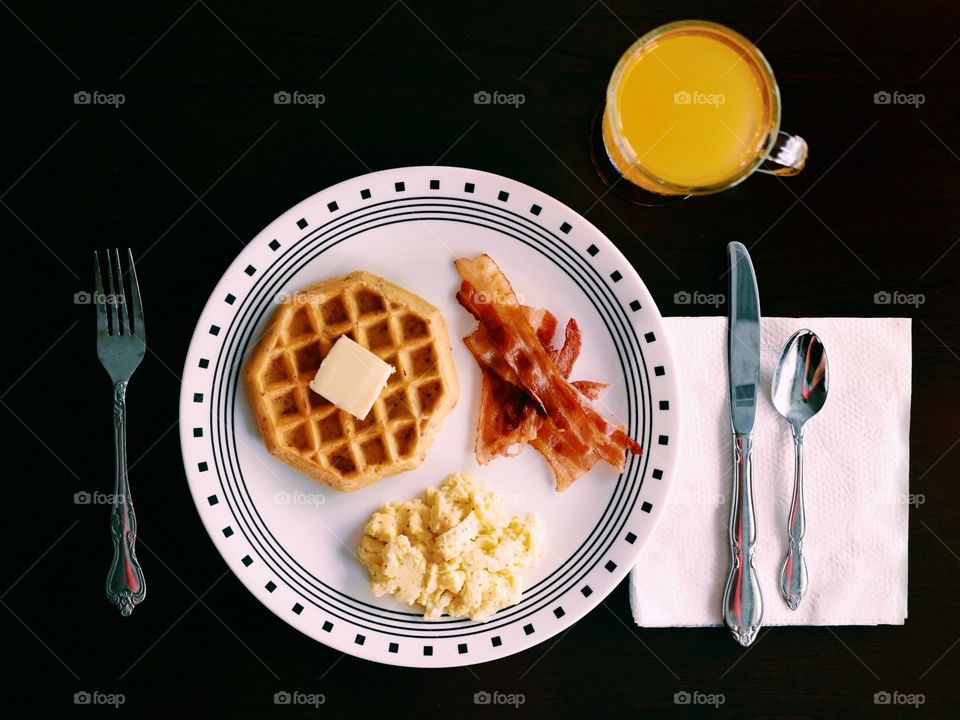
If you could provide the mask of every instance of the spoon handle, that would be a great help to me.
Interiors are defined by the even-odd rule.
[[[753,459],[752,434],[734,433],[734,478],[729,527],[729,537],[731,553],[731,567],[724,592],[723,607],[724,622],[740,645],[747,646],[753,642],[762,623],[763,602],[754,562],[756,537],[756,522],[753,499],[752,482]]]
[[[781,568],[779,582],[780,594],[791,610],[796,610],[808,587],[808,575],[805,560],[802,554],[802,543],[805,531],[805,516],[803,498],[803,463],[802,459],[803,441],[802,427],[795,428],[793,432],[795,448],[795,477],[793,494],[788,522],[788,540],[789,546]]]

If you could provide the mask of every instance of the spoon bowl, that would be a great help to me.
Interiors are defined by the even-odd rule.
[[[810,330],[800,330],[787,341],[778,361],[773,377],[772,388],[773,404],[781,415],[796,429],[818,413],[825,404],[829,386],[829,371],[825,349],[818,336]]]

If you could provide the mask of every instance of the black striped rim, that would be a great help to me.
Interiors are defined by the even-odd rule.
[[[279,277],[277,286],[267,293],[261,292],[265,285],[261,288],[260,299],[266,299],[264,306],[259,312],[249,312],[253,309],[255,301],[251,301],[254,291],[248,292],[243,305],[246,309],[242,314],[247,316],[246,327],[240,331],[239,338],[246,336],[246,343],[241,351],[233,354],[233,367],[229,368],[227,372],[218,374],[221,378],[220,390],[224,389],[224,380],[226,381],[227,387],[225,395],[221,395],[221,402],[226,398],[228,406],[225,410],[231,415],[231,423],[233,419],[232,414],[234,403],[234,398],[237,388],[235,381],[240,369],[240,365],[245,354],[245,350],[251,339],[250,335],[244,333],[252,333],[252,328],[256,323],[269,308],[277,288],[285,283],[286,279],[297,272],[314,259],[336,245],[355,235],[370,231],[375,228],[406,221],[422,221],[426,219],[451,219],[445,215],[438,217],[425,215],[423,209],[419,208],[410,213],[407,205],[401,215],[411,215],[415,217],[399,220],[394,216],[388,216],[389,220],[372,226],[369,221],[372,218],[366,218],[364,223],[350,228],[352,234],[328,242],[319,248],[317,241],[321,236],[317,230],[301,239],[301,243],[297,243],[297,247],[304,243],[303,248],[298,249],[298,258],[287,258],[287,263],[279,263],[288,265],[286,278],[280,275],[281,270],[271,274]],[[332,614],[331,609],[324,604],[320,597],[329,600],[338,600],[344,607],[342,611],[360,621],[372,622],[374,616],[378,616],[389,623],[398,621],[397,615],[406,620],[401,621],[408,625],[413,625],[421,634],[425,627],[419,615],[414,613],[408,613],[386,610],[355,599],[327,586],[320,580],[306,571],[287,554],[288,559],[300,567],[301,572],[299,581],[289,576],[283,579],[297,592],[305,595],[308,601]],[[261,533],[259,538],[254,539],[246,532],[253,529],[248,525],[244,524],[243,528],[244,534],[254,547],[262,556],[265,561],[267,549],[265,544],[273,544],[273,549],[285,552],[284,548],[278,545],[262,521],[250,497],[246,493],[246,499],[239,497],[239,502],[245,505],[249,504],[249,508],[244,508],[254,514],[260,522]],[[550,577],[528,590],[526,597],[528,607],[537,594],[537,587],[548,581],[559,572],[564,571],[566,575],[571,570],[580,570],[582,575],[589,573],[593,566],[586,567],[583,564],[569,568],[570,560]],[[459,626],[455,629],[462,629],[462,625],[469,624],[469,621],[459,620],[450,620],[446,622],[432,623],[425,628],[431,628],[435,632],[448,632],[454,628],[448,627],[452,624]],[[231,476],[235,489],[239,492],[241,485],[246,492],[245,484],[242,478],[242,471],[237,462],[236,468],[232,467],[226,470]],[[518,606],[514,606],[514,613],[504,613],[503,617],[498,616],[497,620],[516,622],[508,616],[516,615],[518,611],[526,609],[523,602]],[[513,237],[543,253],[543,243],[532,243],[514,234]],[[622,342],[615,344],[622,366],[624,361],[620,348],[625,339],[618,332],[614,339],[618,339]],[[236,504],[239,496],[234,496],[230,489],[225,486],[223,488],[227,496],[234,500],[231,506],[235,513],[237,509]],[[236,462],[236,446],[228,449],[226,456],[231,463]],[[618,502],[623,494],[624,483],[620,481],[618,492],[610,502]],[[314,585],[312,593],[309,587],[303,584],[302,580],[311,580],[321,585],[323,589],[319,589]],[[613,520],[613,516],[608,509],[600,523],[607,525]],[[631,386],[628,393],[631,403],[630,412],[631,416],[634,412],[633,403],[634,392]],[[564,271],[572,278],[583,280],[583,274],[570,274],[569,267]],[[595,298],[590,298],[596,309],[603,317],[604,313]],[[220,368],[224,353],[223,349],[218,357],[216,373]],[[591,535],[594,546],[598,540],[597,527]],[[614,335],[614,331],[610,327],[608,320],[605,316],[604,321],[607,325],[608,332]],[[621,506],[619,515],[623,515],[631,506]],[[628,384],[632,386],[632,375],[625,372],[628,380]],[[491,629],[491,623],[487,623],[481,632]],[[628,469],[627,475],[632,480],[635,474]],[[234,470],[240,473],[240,482],[233,474]],[[560,595],[565,594],[570,588],[561,588]],[[222,433],[216,433],[219,441],[223,443]],[[372,220],[384,220],[383,216],[377,215]],[[386,627],[385,623],[375,621],[375,625]],[[213,412],[211,408],[211,422],[216,421]],[[229,386],[231,379],[235,382],[231,390]],[[313,236],[310,243],[306,243],[308,236]],[[231,324],[231,329],[236,326],[235,319]],[[278,263],[276,262],[270,267],[271,271]],[[383,631],[380,627],[370,629]],[[455,202],[456,198],[445,198]],[[559,265],[556,258],[552,258],[555,263]],[[340,597],[335,599],[329,593]],[[503,228],[493,228],[503,232]],[[221,473],[221,483],[223,483],[223,473]],[[355,615],[356,611],[360,611],[361,615]],[[287,562],[288,569],[293,570]],[[400,626],[407,630],[412,628]],[[463,207],[458,204],[452,207]],[[232,433],[228,433],[231,437],[235,437]],[[552,596],[547,602],[553,601]],[[362,606],[358,608],[353,603]],[[488,215],[485,219],[489,220],[489,210]],[[596,555],[603,551],[596,551]],[[291,261],[299,262],[298,265]],[[494,620],[494,625],[499,625]],[[649,383],[647,390],[649,395]],[[252,514],[249,519],[253,520]],[[484,205],[482,202],[477,205]],[[635,489],[639,492],[639,488]],[[572,557],[576,558],[576,554]]]
[[[246,274],[260,276],[244,297],[227,327],[216,361],[210,412],[213,458],[227,505],[253,550],[290,589],[328,614],[359,626],[376,618],[400,623],[410,637],[424,637],[424,631],[449,632],[475,626],[470,621],[452,620],[424,624],[419,614],[387,610],[357,600],[326,585],[306,571],[279,544],[269,548],[273,539],[248,494],[237,457],[233,428],[239,370],[256,323],[271,309],[275,294],[285,282],[309,262],[349,238],[384,226],[407,222],[441,220],[469,223],[499,232],[540,252],[572,279],[583,282],[583,290],[608,329],[628,386],[628,431],[635,432],[637,423],[636,398],[642,402],[639,417],[644,436],[652,433],[652,406],[650,378],[636,332],[597,268],[552,231],[504,208],[473,200],[437,195],[369,204],[309,231],[264,269],[247,267]],[[617,539],[623,539],[623,525],[636,504],[650,457],[647,453],[639,463],[632,455],[602,518],[589,537],[564,565],[529,589],[520,603],[469,634],[485,633],[538,612],[572,590],[594,568]],[[634,391],[637,359],[642,365],[644,395]],[[357,623],[338,614],[325,604],[327,600],[344,605],[346,614],[362,622]],[[320,585],[314,592],[303,585],[304,575]],[[228,427],[222,428],[218,421],[225,413],[229,418]],[[629,302],[630,310],[639,311],[638,300]],[[552,608],[557,619],[564,614],[562,608]],[[651,448],[650,437],[640,438],[646,448]],[[592,244],[587,253],[594,258],[598,252]],[[618,271],[609,276],[615,283],[621,279]],[[564,222],[560,232],[569,233],[571,226]],[[274,239],[269,247],[276,252],[280,244]],[[526,624],[524,632],[532,633],[533,623]],[[610,538],[606,546],[598,549],[597,544]],[[380,627],[369,627],[375,632],[386,632]],[[224,404],[223,413],[213,412]],[[553,595],[542,595],[554,587]],[[304,219],[297,226],[307,227]]]

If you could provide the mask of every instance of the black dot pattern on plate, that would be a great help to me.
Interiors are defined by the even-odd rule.
[[[371,196],[371,191],[368,189],[362,189],[360,193],[362,199],[369,199]]]
[[[606,563],[604,567],[609,572],[613,572],[616,568],[617,567],[616,563],[611,560]]]
[[[388,651],[395,654],[399,652],[399,647],[398,643],[394,642],[390,642],[388,646]]]
[[[560,231],[564,233],[564,234],[568,234],[572,229],[572,227],[569,223],[565,222],[560,226]]]
[[[208,466],[207,462],[202,462],[198,463],[198,468],[199,472],[207,472],[208,470]]]
[[[637,300],[634,300],[630,302],[629,306],[632,311],[636,312],[640,310],[642,306],[641,307],[641,303]]]
[[[658,437],[658,444],[664,446],[668,445],[669,438],[665,435],[661,435],[659,436]]]
[[[253,563],[253,559],[248,555],[247,555],[242,558],[242,562],[244,566],[248,567]]]
[[[203,429],[199,427],[195,428],[193,428],[193,436],[199,438],[199,437],[203,437]]]
[[[280,243],[275,239],[274,239],[269,243],[269,247],[272,251],[276,251],[280,247]]]
[[[644,338],[647,343],[651,343],[656,341],[656,337],[654,332],[650,331],[652,332],[649,332],[645,333]]]
[[[359,645],[363,645],[365,641],[365,636],[361,634],[357,634],[355,637],[355,644]]]
[[[528,623],[523,626],[524,633],[527,635],[532,635],[535,631],[534,627],[533,625]]]
[[[656,376],[664,376],[665,374],[665,368],[662,366],[655,366],[654,371]]]
[[[610,277],[611,279],[614,283],[618,282],[622,279],[622,275],[619,271],[615,271],[611,273]]]
[[[429,186],[431,190],[436,190],[440,189],[440,181],[436,179],[430,181],[430,185]]]
[[[213,506],[217,505],[219,501],[216,495],[212,495],[207,497],[208,505]]]
[[[208,368],[209,364],[209,359],[203,358],[201,358],[198,364],[200,368],[204,369]]]
[[[303,612],[304,608],[300,603],[294,603],[296,604],[292,607],[292,611],[296,614],[299,615]]]
[[[423,652],[424,656],[432,656],[433,654],[433,647],[431,646],[424,646],[423,648]]]
[[[233,293],[229,293],[225,296],[224,300],[227,304],[232,305],[235,303],[236,299],[235,295],[231,294]]]
[[[400,181],[395,183],[395,190],[396,192],[400,192],[405,191],[405,183],[402,181]]]
[[[256,269],[253,265],[248,265],[245,269],[244,271],[248,276],[252,276],[256,273]]]
[[[589,585],[585,585],[579,590],[585,598],[594,594],[592,589]],[[599,249],[594,245],[590,245],[587,249],[587,253],[592,257],[599,255]],[[492,647],[499,647],[503,644],[500,636],[495,636],[491,638]],[[475,189],[474,183],[464,183],[464,193],[474,193]],[[540,215],[543,209],[538,205],[531,205],[530,212],[535,215]],[[460,643],[458,647],[458,653],[465,654],[469,651],[466,643]],[[555,616],[559,618],[565,615],[563,608],[557,607],[554,611]],[[361,198],[368,199],[371,195],[370,190],[361,190]],[[216,505],[218,501],[215,494],[207,498],[211,505]],[[398,192],[405,190],[405,186],[401,181],[394,185]],[[562,229],[564,233],[568,233],[572,228],[569,223],[563,223]],[[205,368],[209,366],[209,359],[200,359],[200,367]],[[523,627],[529,636],[534,630],[531,623]],[[302,229],[309,225],[304,218],[296,223]],[[358,634],[356,644],[364,645],[365,636]],[[195,402],[202,402],[203,393],[194,393]],[[303,607],[298,603],[294,607],[294,611],[299,615]],[[249,555],[244,558],[244,565],[252,564],[252,560]],[[323,629],[329,632],[333,625],[325,622]],[[661,444],[665,444],[666,436],[660,436]],[[656,470],[653,477],[657,477],[658,472],[662,478],[662,471]],[[431,656],[433,646],[424,646],[424,654],[427,654],[426,648],[431,648]],[[272,241],[271,248],[275,242],[277,246],[275,250],[280,247],[280,242]],[[639,301],[630,302],[631,309],[635,302],[639,307]],[[618,271],[615,275],[619,275]]]
[[[333,201],[329,203],[328,203],[327,207],[330,212],[334,212],[338,210],[339,206],[337,202]]]
[[[229,526],[222,528],[222,532],[224,536],[224,537],[228,538],[232,536],[234,533],[233,528]]]
[[[657,480],[658,480],[662,479],[663,475],[663,471],[660,469],[654,469],[652,473],[652,477]]]
[[[662,410],[669,410],[669,401],[663,400],[659,402],[659,409]]]
[[[214,336],[218,336],[220,331],[220,327],[216,325],[211,325],[209,329],[209,334],[213,335]]]
[[[273,581],[269,581],[265,586],[265,589],[270,593],[274,592],[277,586],[276,585]]]
[[[634,544],[637,538],[637,536],[632,532],[628,532],[625,536],[625,538],[626,542],[630,544]]]
[[[458,653],[461,654],[466,654],[468,651],[468,645],[465,643],[462,643],[458,644]]]
[[[500,191],[498,194],[498,200],[505,202],[507,201],[509,197],[509,193],[505,191]]]
[[[652,509],[652,504],[648,502],[644,501],[641,506],[641,510],[646,513],[650,513]]]
[[[322,625],[322,630],[326,632],[330,632],[333,628],[333,624],[329,621],[324,621]]]

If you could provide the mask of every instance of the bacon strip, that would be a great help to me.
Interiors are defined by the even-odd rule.
[[[554,473],[557,491],[563,491],[576,480],[591,469],[600,458],[597,454],[592,451],[585,455],[577,456],[571,456],[568,449],[564,446],[562,433],[551,420],[546,419],[541,426],[536,437],[530,443],[545,459]]]
[[[500,455],[510,455],[510,447],[519,446],[516,452],[536,437],[542,421],[528,395],[524,390],[505,381],[487,368],[482,368],[482,379],[478,429],[475,445],[475,453],[480,464],[486,464],[492,459]]]
[[[589,401],[605,385],[586,381],[575,384],[567,380],[580,348],[580,332],[574,320],[567,323],[564,345],[558,350],[549,347],[547,334],[531,324],[530,308],[521,308],[507,279],[487,255],[472,260],[462,259],[455,262],[464,282],[457,296],[462,305],[480,321],[480,329],[464,340],[485,372],[481,401],[481,426],[478,436],[477,455],[482,463],[499,445],[494,437],[497,427],[518,428],[509,438],[519,437],[534,444],[554,469],[558,490],[566,487],[601,459],[623,471],[626,450],[641,452],[638,443],[628,437],[622,427],[610,424],[590,406]],[[494,384],[499,381],[525,391],[540,423],[531,429],[529,410],[522,405],[522,395],[506,395],[513,403],[503,415],[493,412],[489,401],[505,391]]]
[[[478,430],[475,445],[475,453],[480,464],[486,464],[498,455],[516,454],[537,435],[542,419],[528,393],[517,383],[507,382],[501,373],[513,372],[506,364],[498,361],[499,356],[485,339],[485,334],[481,325],[477,331],[463,339],[482,369],[482,376]],[[548,346],[556,330],[557,320],[550,312],[544,309],[524,307],[524,311],[542,345]],[[508,452],[513,446],[519,446],[515,453]]]
[[[486,327],[495,346],[509,366],[516,372],[525,388],[564,433],[564,439],[573,454],[584,454],[592,448],[607,462],[620,470],[624,467],[624,448],[611,437],[617,429],[610,425],[590,406],[585,397],[558,372],[556,365],[540,344],[538,338],[517,303],[512,288],[487,255],[471,261],[458,260],[456,264],[464,280],[458,297],[470,298],[478,295],[474,282],[491,284],[494,296],[504,298],[503,302],[489,303],[472,303],[471,309]]]
[[[594,381],[572,381],[572,385],[575,387],[589,399],[594,400],[598,398],[601,391],[608,386],[608,384]]]
[[[573,365],[580,353],[582,344],[580,331],[575,319],[571,318],[566,325],[564,342],[563,346],[557,351],[550,354],[555,362],[557,370],[563,378],[569,378],[572,371]]]
[[[480,464],[486,464],[498,455],[512,456],[522,451],[523,446],[537,438],[545,418],[537,412],[536,403],[520,385],[517,377],[492,346],[483,325],[463,339],[482,369],[482,377],[478,431],[475,446],[475,453]],[[568,377],[580,349],[580,334],[575,322],[568,323],[565,344],[559,350],[553,349],[550,344],[557,325],[556,318],[546,310],[524,306],[524,311],[544,348],[553,356],[567,357],[563,373]],[[561,477],[571,478],[564,487],[590,467],[586,467],[573,476],[573,468],[563,465],[565,459],[552,450],[557,441],[554,428],[549,429],[546,441],[533,445],[542,452],[554,468],[559,482]],[[595,399],[607,384],[591,381],[573,381],[573,385],[591,399]],[[518,446],[515,452],[508,452],[513,446]]]
[[[481,367],[492,371],[500,377],[515,386],[522,387],[522,382],[516,373],[506,362],[493,344],[485,327],[481,325],[472,334],[465,337],[464,342]],[[564,378],[568,380],[581,348],[581,336],[575,321],[572,317],[567,326],[565,343],[559,350],[551,347],[552,330],[549,334],[544,328],[549,327],[549,323],[540,326],[531,321],[544,348],[557,364],[557,369]],[[591,400],[595,400],[608,384],[583,380],[570,383]],[[550,313],[544,310],[524,307],[524,311],[528,318],[542,317],[539,313]],[[550,315],[553,320],[552,327],[556,327],[556,320]]]

